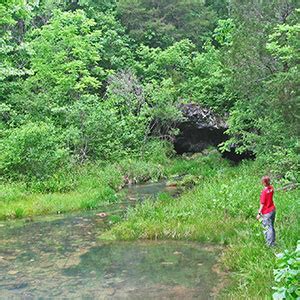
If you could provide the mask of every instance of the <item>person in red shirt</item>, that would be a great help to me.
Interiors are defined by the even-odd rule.
[[[260,207],[258,211],[257,219],[263,218],[262,219],[262,224],[264,228],[264,233],[267,245],[270,246],[275,246],[275,230],[274,226],[276,210],[273,200],[274,190],[273,186],[270,183],[270,177],[265,175],[262,179],[262,183],[264,186],[264,188],[261,193],[260,198]]]

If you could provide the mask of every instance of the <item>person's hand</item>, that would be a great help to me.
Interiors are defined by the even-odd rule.
[[[259,213],[258,213],[256,217],[257,220],[259,220],[261,216]]]

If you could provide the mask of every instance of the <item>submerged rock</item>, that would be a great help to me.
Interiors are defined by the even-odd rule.
[[[179,182],[168,181],[166,184],[167,187],[177,187],[178,183]]]
[[[96,214],[96,215],[102,218],[103,218],[107,217],[107,213],[103,212],[99,213]]]

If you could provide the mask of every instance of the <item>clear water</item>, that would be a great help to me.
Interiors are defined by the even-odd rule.
[[[96,240],[99,233],[107,229],[110,225],[109,218],[101,218],[95,214],[102,210],[48,217],[40,217],[31,222],[21,221],[0,222],[0,299],[7,299],[143,299],[209,299],[212,288],[217,284],[218,276],[212,270],[215,263],[216,251],[197,243],[166,241],[113,242],[109,243]],[[112,214],[122,214],[128,205],[132,205],[139,200],[167,189],[164,183],[139,186],[135,186],[128,189],[128,202],[103,207],[102,211]]]

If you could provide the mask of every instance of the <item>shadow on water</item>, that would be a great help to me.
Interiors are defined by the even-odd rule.
[[[217,274],[212,271],[218,251],[195,243],[170,241],[122,242],[104,243],[96,239],[100,232],[106,230],[110,225],[108,219],[97,217],[94,211],[59,216],[38,218],[34,222],[14,221],[0,223],[0,299],[7,299],[59,298],[110,299],[208,299],[212,288],[218,280]],[[106,211],[120,214],[124,213],[125,208],[152,195],[162,192],[174,193],[176,190],[168,190],[164,183],[153,184],[129,187],[127,193],[128,197],[125,202],[104,207]]]

